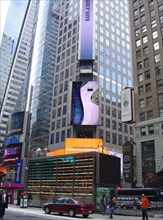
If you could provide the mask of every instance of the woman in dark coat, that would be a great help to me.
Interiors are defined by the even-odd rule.
[[[0,218],[4,218],[3,217],[5,213],[5,209],[8,208],[8,196],[6,192],[4,191],[6,190],[4,190],[0,192]]]

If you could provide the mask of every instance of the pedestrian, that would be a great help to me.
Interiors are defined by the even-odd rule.
[[[146,194],[142,194],[141,198],[141,202],[142,214],[142,220],[148,220],[148,215],[147,210],[149,203],[148,198],[144,195]]]
[[[116,200],[115,196],[112,196],[109,203],[110,207],[110,217],[108,218],[113,219],[114,211],[116,208]]]
[[[106,211],[107,203],[107,199],[105,194],[104,193],[101,201],[102,207],[102,214],[105,215]]]
[[[6,190],[2,190],[0,193],[0,218],[4,218],[3,217],[5,213],[5,209],[8,208],[8,196],[6,192],[4,191]]]

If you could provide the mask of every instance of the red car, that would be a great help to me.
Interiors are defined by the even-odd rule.
[[[95,213],[95,208],[93,204],[88,204],[83,201],[78,200],[71,198],[59,198],[55,200],[51,203],[45,203],[43,206],[43,210],[44,210],[46,214],[50,214],[52,212],[57,212],[61,215],[63,215],[63,213],[67,213],[70,217],[74,217],[76,214],[80,214],[84,216],[82,217],[86,217],[85,218],[89,216],[89,214]]]

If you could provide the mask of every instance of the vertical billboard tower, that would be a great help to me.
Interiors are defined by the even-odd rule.
[[[80,65],[80,69],[79,82],[71,82],[71,109],[70,124],[74,125],[74,135],[79,138],[91,138],[95,137],[95,131],[96,127],[99,123],[99,85],[97,81],[93,81],[93,62],[95,58],[94,56],[93,41],[93,37],[94,29],[93,31],[94,23],[94,0],[82,0],[81,3],[80,27],[79,45],[79,49],[78,58]]]

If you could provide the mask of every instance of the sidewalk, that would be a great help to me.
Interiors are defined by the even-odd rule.
[[[21,208],[14,205],[9,205],[8,209],[6,209],[6,212],[13,211],[13,212],[17,212],[21,213],[28,214],[36,216],[43,216],[48,218],[46,219],[54,219],[54,215],[46,215],[42,209],[40,208],[29,207],[27,208]],[[141,220],[141,217],[139,216],[134,216],[118,215],[114,215],[114,219],[119,220],[124,220],[128,219],[133,220]],[[96,214],[92,214],[86,219],[101,220],[109,219],[109,215]],[[150,220],[163,220],[163,214],[158,214],[153,217],[149,217]],[[76,218],[72,218],[68,217],[69,220],[75,219]]]

